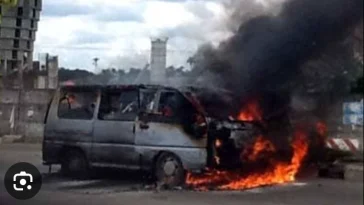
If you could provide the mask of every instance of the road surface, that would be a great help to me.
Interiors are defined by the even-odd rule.
[[[41,165],[41,154],[40,145],[14,144],[2,144],[0,148],[0,205],[6,205],[29,204],[46,205],[50,204],[55,205],[61,204],[72,205],[82,204],[93,205],[108,204],[112,205],[129,204],[141,205],[145,204],[156,205],[184,205],[188,204],[209,205],[243,205],[305,205],[309,204],[332,205],[356,205],[363,204],[363,182],[347,181],[335,179],[319,179],[313,176],[302,179],[294,183],[276,186],[260,188],[245,191],[203,192],[187,191],[183,190],[173,191],[163,191],[159,192],[146,190],[140,177],[131,177],[120,171],[121,176],[101,177],[95,179],[83,181],[76,181],[60,177],[56,172],[52,174],[47,174],[48,168]],[[3,179],[8,168],[13,164],[21,161],[31,163],[37,167],[44,175],[44,182],[40,192],[33,198],[28,200],[22,201],[12,198],[4,188]],[[54,171],[58,170],[57,166]]]

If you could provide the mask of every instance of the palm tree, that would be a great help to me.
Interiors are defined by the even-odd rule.
[[[99,58],[95,57],[94,59],[93,57],[93,64],[95,67],[95,72],[97,72],[97,69]]]

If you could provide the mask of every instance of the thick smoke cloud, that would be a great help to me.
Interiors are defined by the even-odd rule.
[[[235,94],[235,98],[226,107],[224,115],[239,112],[245,101],[254,98],[259,98],[267,118],[280,111],[284,111],[290,102],[290,98],[296,82],[301,74],[301,66],[318,56],[331,45],[343,40],[355,25],[362,19],[363,9],[363,0],[290,0],[274,11],[281,11],[277,14],[267,12],[263,15],[258,15],[248,20],[243,19],[238,29],[233,36],[224,42],[217,48],[202,49],[196,56],[200,56],[195,63],[195,71],[199,76],[198,85],[211,84],[211,76],[213,76],[213,82],[218,82],[218,87],[225,89]],[[235,14],[232,22],[235,23],[237,19],[242,18]],[[238,7],[233,13],[239,11]]]
[[[232,31],[237,31],[240,25],[245,23],[253,18],[264,15],[272,15],[274,16],[278,14],[281,9],[283,3],[288,0],[265,0],[261,1],[247,0],[238,0],[240,1],[232,0],[224,0],[223,4],[228,17],[226,24],[228,29]]]

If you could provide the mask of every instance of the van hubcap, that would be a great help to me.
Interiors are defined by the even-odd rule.
[[[74,171],[79,171],[81,164],[81,160],[77,159],[74,159],[70,161],[69,166],[69,170]]]
[[[167,176],[173,176],[178,168],[178,164],[176,160],[172,159],[167,159],[165,163],[164,164],[163,168],[164,172]]]

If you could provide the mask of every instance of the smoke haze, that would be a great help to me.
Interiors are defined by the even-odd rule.
[[[220,44],[218,48],[208,47],[199,51],[195,56],[199,56],[195,63],[195,71],[200,77],[197,84],[201,86],[208,85],[212,82],[216,82],[217,87],[228,90],[235,94],[235,99],[230,102],[229,109],[225,114],[232,113],[238,113],[245,101],[252,98],[259,98],[265,114],[270,115],[278,110],[284,109],[289,103],[292,92],[299,77],[302,73],[300,68],[308,61],[316,58],[330,46],[343,40],[357,23],[362,19],[363,9],[363,0],[357,0],[292,0],[282,4],[273,4],[273,12],[268,12],[264,6],[258,6],[250,1],[237,1],[225,4],[231,7],[232,18],[230,23],[239,27],[232,37]],[[247,5],[253,8],[251,13],[240,15],[239,8],[244,11]]]

